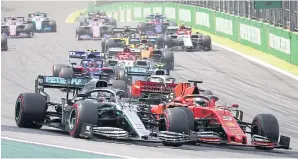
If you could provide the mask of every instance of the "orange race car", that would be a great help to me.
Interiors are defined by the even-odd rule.
[[[186,121],[180,121],[184,128],[181,127],[181,129],[189,128],[190,132],[185,132],[194,136],[197,142],[213,143],[216,144],[227,144],[231,145],[255,147],[259,149],[271,149],[278,148],[289,149],[290,138],[285,136],[279,136],[279,127],[277,119],[272,114],[260,114],[256,115],[251,123],[242,121],[243,117],[243,111],[238,110],[239,104],[234,104],[230,106],[217,106],[215,102],[219,99],[208,91],[201,90],[197,87],[197,83],[203,83],[200,81],[190,81],[187,83],[179,83],[174,89],[174,97],[170,102],[153,106],[151,112],[163,123],[168,123],[165,121],[180,120],[178,119],[171,119],[171,113],[176,112],[170,109],[178,109],[175,111],[182,111],[181,107],[185,107],[185,114],[189,119]],[[248,139],[245,133],[251,134],[251,144],[248,144]],[[165,130],[170,131],[171,127],[165,125]],[[250,132],[245,130],[250,127]],[[194,83],[193,87],[189,82]],[[236,112],[235,116],[231,113]]]

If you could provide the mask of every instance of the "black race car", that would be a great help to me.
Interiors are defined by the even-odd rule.
[[[15,120],[18,127],[22,127],[38,129],[44,126],[54,127],[68,132],[74,138],[82,137],[87,138],[92,138],[96,136],[101,137],[116,139],[132,140],[162,143],[167,146],[179,146],[191,140],[187,134],[189,129],[188,124],[182,124],[178,122],[184,117],[185,121],[189,119],[185,114],[184,109],[177,114],[177,112],[170,114],[172,112],[165,112],[170,122],[159,122],[150,111],[147,105],[141,103],[127,98],[127,93],[121,89],[125,83],[121,81],[115,80],[109,84],[105,81],[87,78],[65,78],[49,76],[39,76],[35,81],[35,93],[22,93],[18,96],[15,107]],[[67,89],[65,98],[61,98],[60,102],[54,102],[50,101],[50,96],[43,90],[46,88],[63,88]],[[167,127],[164,125],[170,126],[172,130],[177,132],[169,132],[162,129]],[[73,98],[69,100],[69,95],[72,90]],[[56,109],[54,111],[49,111],[50,106]],[[180,120],[172,120],[176,118]]]

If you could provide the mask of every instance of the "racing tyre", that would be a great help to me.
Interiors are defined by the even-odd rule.
[[[205,50],[205,51],[209,51],[212,49],[211,45],[212,47],[211,42],[211,37],[208,35],[203,35],[203,37],[202,44]]]
[[[104,53],[106,53],[107,49],[106,48],[107,41],[108,39],[107,38],[103,38],[101,44],[102,50],[100,50]]]
[[[59,73],[61,72],[62,68],[71,68],[69,66],[61,64],[55,64],[54,66],[53,64],[52,71],[52,75],[55,77],[59,77]]]
[[[72,137],[76,138],[80,137],[81,131],[82,128],[85,123],[88,124],[96,125],[98,120],[98,116],[97,105],[93,104],[92,101],[80,101],[80,102],[73,104],[68,119],[67,118],[68,122],[69,133]]]
[[[117,23],[116,19],[112,18],[109,18],[108,22],[109,20],[109,25],[113,25],[113,26],[117,27]]]
[[[139,22],[137,26],[137,30],[140,35],[142,35],[146,28],[146,23],[144,22]]]
[[[107,39],[105,47],[105,48],[107,52],[108,48],[112,47],[116,44],[115,43],[114,39]],[[110,56],[110,55],[109,54],[109,56]]]
[[[124,70],[119,70],[118,73],[118,80],[121,80],[126,81],[126,78]]]
[[[1,34],[1,50],[3,51],[7,51],[8,49],[8,44],[6,34]]]
[[[56,21],[52,20],[50,22],[51,29],[52,27],[52,32],[57,32],[57,30]]]
[[[278,142],[279,138],[279,125],[277,119],[274,115],[270,114],[259,114],[255,116],[252,122],[251,136],[256,135],[258,135],[266,137],[277,142]],[[258,149],[274,149],[272,148],[265,148],[255,147]]]
[[[15,120],[18,127],[30,128],[39,129],[43,126],[42,125],[36,123],[41,123],[44,121],[46,108],[46,101],[45,97],[39,94],[31,93],[21,93],[18,97],[16,102],[15,109]]]
[[[165,36],[164,39],[164,46],[167,46],[167,48],[171,48],[173,45],[173,40],[171,36]]]
[[[180,107],[173,107],[175,108],[170,108],[165,110],[162,114],[161,117],[162,123],[161,131],[165,131],[164,130],[173,132],[180,133],[188,135],[189,134],[189,130],[193,129],[194,125],[194,118],[192,114],[192,112]],[[182,143],[170,143],[164,142],[163,145],[166,146],[172,146],[177,147],[182,146]]]
[[[171,70],[175,69],[174,68],[174,57],[173,52],[168,50],[164,50],[163,53],[163,57],[164,61],[166,64],[166,68],[170,69]]]
[[[62,68],[60,72],[59,73],[59,77],[67,78],[72,77],[74,76],[74,72],[72,68]]]

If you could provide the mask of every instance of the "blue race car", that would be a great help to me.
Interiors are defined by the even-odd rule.
[[[57,28],[56,21],[49,18],[48,18],[46,13],[45,13],[35,12],[37,13],[32,13],[28,14],[28,20],[34,22],[32,23],[36,25],[35,26],[36,32],[57,32]]]
[[[107,79],[107,80],[114,77],[112,73],[113,73],[113,69],[111,68],[105,68],[104,65],[106,65],[105,54],[100,52],[98,52],[95,50],[89,50],[87,51],[70,51],[69,54],[69,59],[70,65],[57,64],[53,65],[53,76],[58,77],[62,77],[67,78],[65,77],[82,76],[86,76],[98,79]],[[71,59],[81,59],[80,63],[78,66],[76,62],[71,62]]]

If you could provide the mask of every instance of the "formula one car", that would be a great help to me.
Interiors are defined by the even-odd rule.
[[[90,18],[94,18],[101,19],[105,24],[113,26],[113,28],[117,27],[117,23],[116,19],[112,18],[109,18],[106,13],[107,12],[88,12],[88,17]]]
[[[114,77],[110,77],[109,75],[112,69],[110,68],[104,67],[105,63],[106,63],[104,54],[95,50],[87,50],[87,52],[85,51],[70,51],[69,54],[69,61],[70,65],[58,64],[53,65],[53,76],[58,77],[63,77],[84,76],[100,79],[105,79],[107,80]],[[79,65],[77,65],[77,63],[71,61],[71,59],[75,59],[73,58],[82,59]],[[104,73],[109,71],[109,74]]]
[[[187,51],[200,50],[210,51],[212,49],[211,44],[211,37],[207,35],[204,35],[199,33],[193,34],[192,32],[192,28],[183,25],[179,27],[170,27],[170,25],[167,29],[166,35],[163,40],[164,46],[171,47],[179,46],[183,49]]]
[[[4,21],[2,24],[1,29],[1,33],[3,33],[7,35],[7,36],[11,38],[16,37],[20,38],[21,37],[29,38],[33,37],[35,28],[33,23],[29,21],[25,21],[25,19],[24,17],[20,17],[13,16],[9,17],[4,17]]]
[[[138,31],[140,35],[149,35],[164,34],[164,33],[166,30],[167,26],[176,26],[176,23],[174,22],[169,22],[164,15],[158,14],[153,14],[146,17],[147,21],[145,22],[140,22],[138,25]]]
[[[8,45],[7,38],[6,34],[2,33],[1,36],[1,51],[7,51],[8,49]]]
[[[190,127],[193,134],[196,134],[198,143],[199,142],[218,144],[225,144],[239,146],[244,146],[255,147],[258,149],[271,149],[278,148],[289,149],[290,138],[285,136],[279,136],[279,125],[275,116],[270,114],[260,114],[256,115],[251,123],[245,122],[243,120],[243,111],[238,110],[239,104],[234,104],[231,106],[220,106],[216,105],[216,101],[218,101],[218,97],[211,95],[206,95],[203,90],[201,90],[197,87],[197,83],[202,83],[202,81],[187,81],[194,83],[194,87],[189,83],[181,83],[176,86],[174,90],[175,95],[172,101],[166,104],[161,104],[152,108],[152,112],[155,114],[159,114],[169,107],[188,107],[193,113],[189,115]],[[248,139],[245,133],[251,134],[251,144],[248,144]],[[250,127],[250,131],[245,130]],[[235,116],[231,113],[236,112]]]
[[[47,17],[47,14],[45,13],[35,12],[37,13],[32,13],[28,14],[28,19],[33,22],[34,25],[35,23],[35,28],[37,32],[56,32],[57,30],[57,28],[56,21]]]
[[[109,26],[104,24],[103,22],[96,18],[92,18],[94,19],[89,19],[88,23],[86,23],[82,25],[77,27],[76,30],[76,39],[79,40],[84,40],[97,39],[99,40],[106,37],[111,37],[112,33],[112,28]]]
[[[113,37],[116,38],[134,38],[138,35],[136,35],[137,31],[137,28],[131,28],[130,26],[126,26],[123,28],[113,28]]]
[[[87,78],[66,78],[47,76],[39,76],[35,81],[35,93],[22,93],[18,96],[15,108],[15,116],[16,126],[21,127],[39,129],[43,126],[53,127],[68,132],[72,137],[77,138],[81,137],[86,138],[102,137],[107,138],[114,139],[142,141],[162,143],[166,146],[180,146],[186,142],[190,141],[188,135],[183,133],[190,129],[186,126],[181,126],[180,121],[186,121],[185,110],[179,113],[169,112],[163,116],[169,116],[167,123],[159,123],[150,112],[140,102],[131,100],[126,96],[126,92],[118,88],[124,84],[120,81],[114,80],[109,84],[105,81]],[[51,88],[70,89],[66,93],[66,98],[61,98],[61,101],[57,102],[50,101],[50,96],[45,91],[46,88]],[[161,124],[170,126],[173,131],[163,131]],[[69,100],[69,94],[71,90],[73,93],[73,98]],[[56,111],[49,110],[50,107]]]
[[[130,45],[135,45],[135,47],[141,49],[141,59],[147,59],[152,62],[156,62],[163,63],[166,68],[170,69],[174,69],[174,58],[173,51],[170,50],[165,48],[160,49],[156,49],[157,45],[156,46],[157,40],[156,38],[134,38],[136,39],[130,38],[129,41]]]

